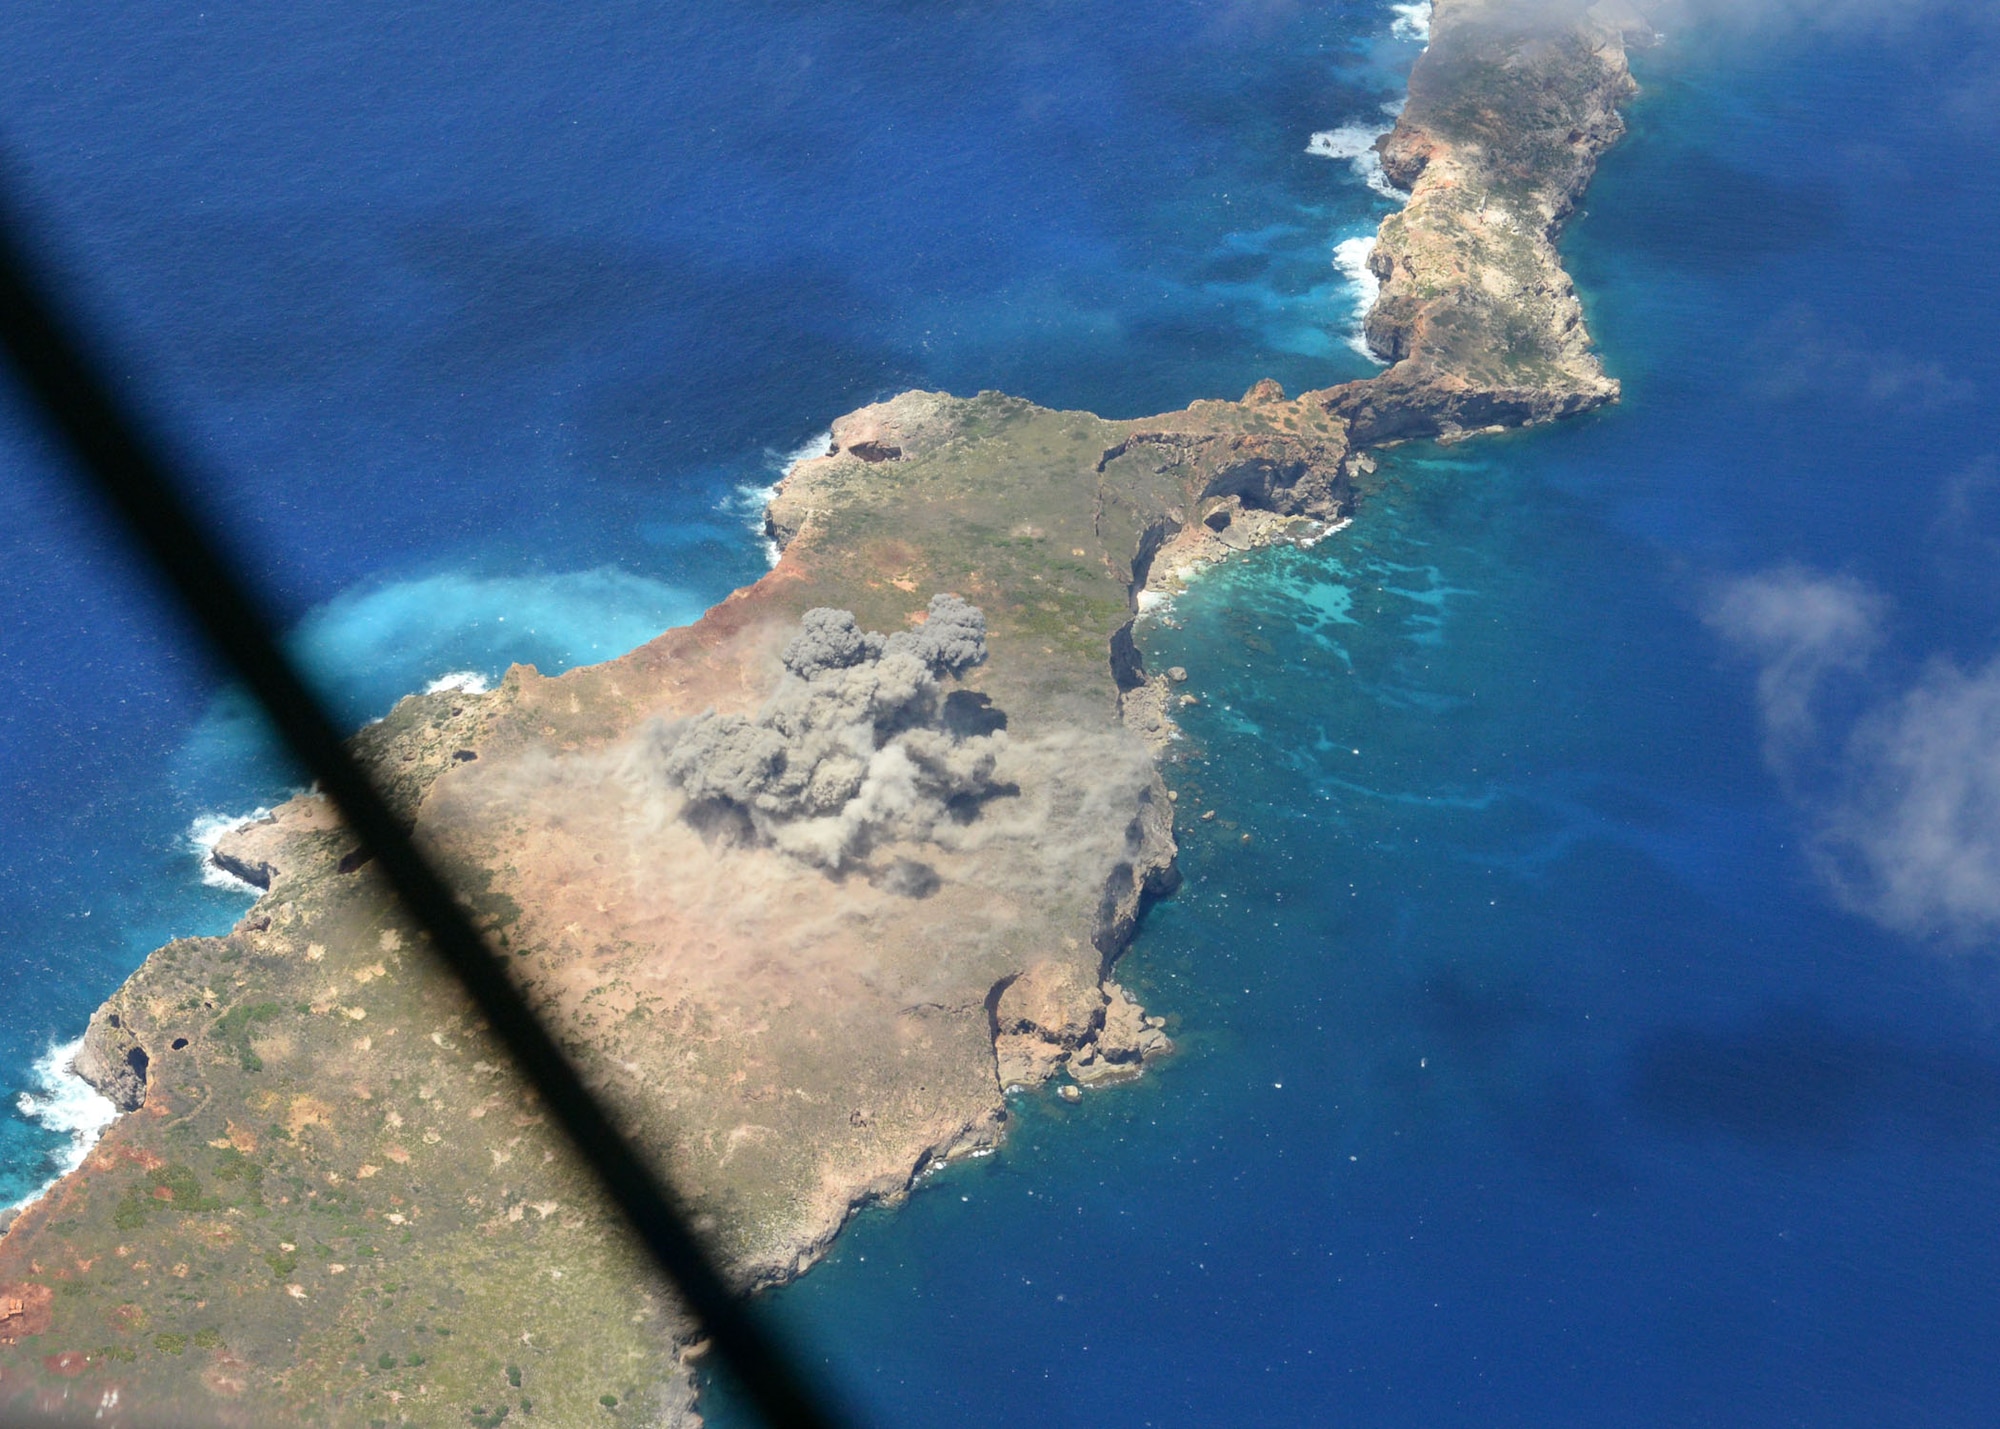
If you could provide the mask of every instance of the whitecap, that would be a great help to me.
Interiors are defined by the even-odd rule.
[[[763,544],[769,565],[776,567],[782,553],[769,535],[765,523],[765,511],[783,479],[800,463],[828,455],[833,445],[833,433],[827,429],[788,451],[772,448],[764,449],[764,474],[771,479],[764,482],[745,482],[736,486],[732,495],[722,503],[724,510],[742,519]]]
[[[1345,517],[1322,528],[1317,534],[1296,539],[1296,544],[1302,549],[1310,549],[1328,537],[1345,530],[1352,524],[1352,517]]]
[[[1373,191],[1400,203],[1406,201],[1408,196],[1389,182],[1374,144],[1393,127],[1393,121],[1389,124],[1351,122],[1330,130],[1314,132],[1310,137],[1305,151],[1315,156],[1347,161],[1355,174]]]
[[[1391,23],[1391,34],[1395,39],[1417,42],[1429,46],[1433,6],[1430,0],[1416,0],[1416,3],[1396,3],[1389,6],[1397,18]]]
[[[1332,130],[1316,132],[1311,135],[1307,148],[1307,153],[1334,159],[1354,159],[1371,150],[1375,141],[1385,129],[1358,123],[1351,123]]]
[[[475,694],[487,693],[491,687],[488,677],[476,671],[455,671],[447,673],[428,683],[423,690],[425,694],[452,692]]]
[[[199,815],[191,822],[185,837],[186,844],[199,860],[201,881],[208,886],[259,897],[266,891],[228,872],[213,860],[213,852],[220,839],[236,829],[269,816],[270,808],[261,806],[249,813],[234,815],[212,812]]]
[[[1333,262],[1348,281],[1354,296],[1347,337],[1348,346],[1369,360],[1380,363],[1384,360],[1368,345],[1364,323],[1379,296],[1380,282],[1368,264],[1378,241],[1373,234],[1345,238],[1334,246]]]
[[[115,1105],[73,1072],[72,1063],[84,1044],[81,1037],[68,1043],[53,1045],[31,1065],[32,1087],[17,1094],[16,1107],[23,1116],[40,1124],[46,1131],[69,1138],[68,1144],[50,1156],[56,1168],[54,1174],[31,1194],[15,1204],[19,1207],[29,1205],[58,1181],[79,1166],[103,1132],[120,1115]]]

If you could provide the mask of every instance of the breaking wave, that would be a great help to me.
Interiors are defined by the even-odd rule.
[[[724,509],[742,519],[762,543],[769,565],[776,567],[781,553],[765,528],[765,510],[785,476],[800,462],[826,455],[832,447],[832,432],[827,429],[787,452],[773,447],[765,450],[764,472],[770,479],[765,483],[745,482],[735,487],[733,493],[724,503]]]
[[[1417,0],[1417,3],[1396,3],[1390,7],[1397,17],[1391,27],[1391,33],[1397,39],[1419,42],[1427,46],[1429,42],[1433,7],[1431,0]]]
[[[1372,125],[1365,122],[1352,122],[1330,130],[1315,132],[1310,136],[1306,152],[1319,157],[1347,161],[1355,174],[1373,191],[1398,202],[1404,201],[1407,196],[1390,183],[1375,147],[1375,142],[1393,126],[1392,119],[1389,124]]]
[[[213,861],[212,854],[219,840],[233,830],[268,816],[272,810],[261,806],[249,813],[238,815],[207,813],[194,818],[187,831],[186,844],[199,860],[201,881],[209,886],[234,892],[261,896],[264,890],[228,872]]]
[[[1379,363],[1384,360],[1368,345],[1364,323],[1379,295],[1380,283],[1368,264],[1377,243],[1373,234],[1342,239],[1334,248],[1334,263],[1354,290],[1354,301],[1346,340],[1349,347],[1370,360]]]
[[[1400,205],[1408,201],[1409,195],[1389,181],[1376,148],[1377,141],[1392,130],[1406,106],[1407,98],[1397,98],[1380,105],[1381,120],[1367,119],[1349,121],[1333,129],[1315,132],[1309,137],[1306,152],[1315,156],[1348,162],[1354,173],[1374,192]]]
[[[82,1038],[52,1046],[31,1065],[32,1087],[17,1094],[16,1107],[20,1114],[49,1132],[68,1137],[68,1144],[51,1153],[52,1173],[35,1191],[14,1204],[23,1207],[38,1198],[58,1179],[79,1167],[97,1140],[118,1115],[116,1106],[73,1072],[71,1064],[84,1043]]]

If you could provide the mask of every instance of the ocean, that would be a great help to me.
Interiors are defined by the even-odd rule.
[[[1944,5],[1832,22],[1691,22],[1636,64],[1645,91],[1564,245],[1623,404],[1556,429],[1389,454],[1348,529],[1213,571],[1143,629],[1149,659],[1192,675],[1173,785],[1219,817],[1183,826],[1184,888],[1153,910],[1118,975],[1171,1023],[1181,1053],[1133,1086],[1019,1104],[1002,1153],[931,1176],[904,1207],[865,1213],[767,1312],[865,1423],[965,1425],[1047,1415],[1101,1424],[1987,1424],[2000,1387],[1990,1342],[2000,1319],[2000,1057],[1992,928],[2000,918],[2000,702],[1994,254],[2000,243],[2000,35],[1979,12]],[[429,682],[604,659],[686,619],[765,569],[754,495],[839,412],[909,386],[999,390],[1121,417],[1276,378],[1292,392],[1375,370],[1355,341],[1357,247],[1394,200],[1372,187],[1355,138],[1386,126],[1421,41],[1421,10],[1372,4],[656,5],[191,9],[33,3],[0,20],[0,131],[66,280],[343,714],[357,724]],[[30,1194],[75,1154],[100,1109],[58,1073],[60,1048],[153,945],[229,926],[248,896],[203,880],[198,838],[299,782],[13,406],[0,411],[0,1068],[0,1202]],[[746,1422],[718,1391],[711,1421]]]

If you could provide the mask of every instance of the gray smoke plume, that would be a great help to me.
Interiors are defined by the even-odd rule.
[[[886,840],[927,838],[957,800],[989,791],[1002,735],[960,737],[943,723],[942,683],[982,662],[986,655],[984,613],[955,595],[933,596],[923,625],[890,635],[862,631],[851,612],[822,608],[809,611],[781,658],[788,674],[755,718],[710,713],[653,731],[663,779],[686,796],[689,815],[701,821],[734,815],[762,841],[836,872]]]

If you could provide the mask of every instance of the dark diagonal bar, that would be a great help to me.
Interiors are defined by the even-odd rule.
[[[85,350],[66,330],[29,264],[17,213],[0,201],[0,335],[22,384],[203,631],[258,700],[297,758],[335,802],[447,969],[459,980],[652,1257],[699,1321],[717,1353],[770,1425],[783,1429],[832,1429],[832,1417],[815,1399],[770,1338],[755,1324],[694,1237],[676,1198],[620,1131],[543,1025],[446,885],[387,806],[277,640],[272,627],[181,496],[168,466],[86,359]]]

